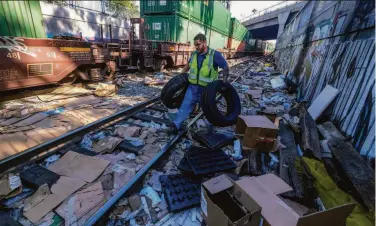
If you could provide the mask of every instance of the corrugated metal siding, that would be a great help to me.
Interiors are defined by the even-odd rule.
[[[181,1],[169,0],[165,1],[155,0],[141,0],[140,2],[141,16],[160,15],[176,14],[190,20],[208,27],[228,36],[230,27],[231,19],[231,15],[229,11],[218,1],[211,0],[207,1]]]
[[[164,15],[160,16],[145,16],[145,25],[149,27],[146,33],[146,37],[150,40],[167,41],[186,43],[187,41],[187,33],[189,24],[189,20],[186,19],[177,15]]]
[[[35,38],[44,38],[45,34],[43,26],[43,21],[41,13],[41,9],[38,1],[0,1],[0,16],[1,22],[0,31],[0,35],[5,36],[13,36]]]
[[[235,18],[231,18],[231,22],[230,37],[234,38],[240,41],[243,41],[248,42],[249,35],[248,30],[246,27]]]
[[[210,48],[215,49],[225,49],[227,46],[228,41],[228,37],[227,36],[213,30],[211,30],[210,33],[209,41],[208,43]]]
[[[308,24],[294,23],[294,21],[285,29],[287,29],[277,41],[276,61],[281,71],[289,70],[291,78],[297,78],[300,86],[299,96],[311,104],[324,88],[328,84],[338,89],[340,93],[329,108],[330,116],[333,122],[341,132],[351,139],[355,147],[362,155],[374,158],[375,126],[375,54],[374,31],[374,20],[364,18],[373,18],[367,14],[374,14],[374,2],[355,2],[351,1],[326,4],[318,6],[319,2],[311,1],[295,20],[308,22]],[[303,13],[308,10],[318,17],[309,18],[311,14]],[[353,33],[347,33],[350,31],[358,31]],[[358,19],[359,14],[363,19]],[[360,30],[368,27],[370,29]]]

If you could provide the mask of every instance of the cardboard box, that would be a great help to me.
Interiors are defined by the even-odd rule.
[[[262,215],[269,225],[276,226],[329,226],[346,225],[346,219],[352,212],[356,204],[354,203],[347,204],[323,211],[312,213],[303,216],[302,212],[297,211],[296,206],[292,206],[287,202],[284,201],[277,195],[292,190],[292,188],[276,175],[272,174],[268,174],[257,177],[253,177],[247,178],[237,181],[238,186],[262,207]]]
[[[274,123],[269,120],[266,116],[255,115],[251,116],[246,116],[240,115],[238,118],[236,128],[236,134],[244,137],[242,143],[243,147],[250,148],[255,148],[259,150],[268,151],[272,150],[277,138],[278,134],[278,129]]]
[[[203,214],[203,218],[208,226],[258,226],[261,215],[261,209],[259,205],[241,188],[238,185],[225,175],[222,175],[211,179],[203,183],[201,189],[201,207]]]

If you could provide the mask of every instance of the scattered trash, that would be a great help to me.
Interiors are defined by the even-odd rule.
[[[283,79],[279,76],[276,77],[270,80],[271,84],[273,89],[285,89],[286,87],[286,85]]]
[[[65,108],[61,107],[60,107],[59,108],[45,112],[47,115],[51,116],[60,114],[64,112],[65,110]]]
[[[236,160],[241,160],[243,158],[242,153],[241,145],[239,140],[238,139],[234,141],[234,149],[235,153],[231,156]]]
[[[98,85],[95,91],[94,92],[95,95],[101,97],[108,97],[115,96],[117,94],[118,90],[117,86],[112,84],[98,83]]]
[[[135,160],[136,159],[136,155],[133,153],[129,154],[128,154],[126,158],[126,159],[131,160]]]
[[[153,208],[157,206],[161,201],[161,200],[158,194],[154,189],[153,191],[153,188],[149,186],[148,186],[146,187],[145,187],[141,190],[140,195],[144,195],[146,196],[152,200],[152,206]]]
[[[44,160],[45,164],[44,163],[43,167],[47,168],[48,166],[56,161],[60,158],[60,154],[55,154],[50,156]]]
[[[7,174],[0,179],[0,199],[4,197],[7,198],[9,198],[21,193],[22,187],[21,179],[20,178],[18,174]]]
[[[92,137],[88,134],[84,135],[84,136],[81,142],[80,143],[80,147],[83,148],[84,148],[90,151],[92,150],[92,143],[93,145],[91,138]]]
[[[106,136],[105,132],[103,131],[100,132],[92,136],[91,139],[94,140],[104,139]]]

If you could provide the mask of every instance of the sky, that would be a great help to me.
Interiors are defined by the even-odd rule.
[[[279,3],[283,1],[231,1],[231,6],[230,10],[233,18],[234,17],[235,17],[240,20],[241,18],[249,15],[252,14],[252,10],[255,9],[259,11],[266,8],[270,7]]]

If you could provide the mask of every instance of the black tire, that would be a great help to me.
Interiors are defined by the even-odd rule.
[[[230,126],[236,124],[237,119],[241,112],[241,104],[239,96],[237,92],[233,86],[229,83],[225,83],[221,80],[217,80],[209,84],[202,95],[201,103],[201,107],[203,110],[204,115],[208,120],[211,123],[215,126],[219,126],[223,127]],[[218,109],[217,104],[216,98],[217,94],[221,94],[225,99],[227,105],[226,114],[224,114]]]
[[[183,73],[175,76],[164,86],[161,92],[161,100],[164,105],[168,108],[172,109],[179,108],[181,105],[184,99],[185,93],[187,89],[188,85],[188,75],[187,73]]]

